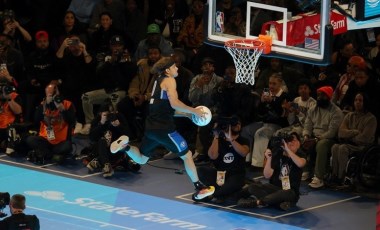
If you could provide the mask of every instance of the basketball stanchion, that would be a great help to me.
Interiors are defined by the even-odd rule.
[[[259,39],[239,39],[229,40],[225,42],[224,46],[225,48],[233,58],[236,70],[236,83],[242,83],[254,85],[255,81],[255,75],[256,67],[259,58],[262,53],[266,53],[270,52],[271,42],[266,39],[263,38]]]

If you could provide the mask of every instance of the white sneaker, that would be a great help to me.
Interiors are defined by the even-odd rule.
[[[83,130],[83,125],[81,123],[77,122],[74,129],[74,134],[78,134],[81,133],[82,128]]]
[[[170,151],[171,152],[169,152],[163,156],[163,159],[167,160],[171,160],[179,158],[180,157],[176,154]]]
[[[307,184],[312,188],[320,188],[324,186],[324,184],[323,180],[321,180],[315,176],[312,178],[312,179],[311,183]]]
[[[115,141],[111,143],[110,149],[111,153],[116,153],[125,148],[129,142],[129,137],[125,135],[120,136],[116,141]]]
[[[12,148],[7,147],[5,153],[8,155],[10,155],[16,151]]]
[[[80,133],[83,135],[89,135],[91,127],[91,124],[85,124],[81,130]]]
[[[308,180],[309,178],[309,172],[307,171],[303,172],[302,175],[301,180],[304,181]]]

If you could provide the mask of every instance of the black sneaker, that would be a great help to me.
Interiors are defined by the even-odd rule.
[[[242,198],[238,200],[237,205],[238,207],[243,208],[253,208],[257,207],[257,201],[256,199],[252,197],[247,197],[249,198]]]

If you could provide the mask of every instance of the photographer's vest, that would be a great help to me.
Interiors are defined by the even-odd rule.
[[[52,144],[57,144],[63,141],[66,141],[69,135],[69,123],[68,123],[64,120],[63,116],[59,110],[57,109],[51,110],[43,106],[43,113],[45,120],[44,120],[40,122],[40,129],[39,136],[40,136],[46,139]],[[54,134],[55,138],[49,140],[48,136],[48,132],[47,130],[50,126],[54,132]],[[65,110],[69,109],[72,103],[69,101],[65,100],[62,102]]]
[[[16,118],[16,116],[11,109],[8,103],[8,101],[2,101],[1,99],[0,104],[0,129],[5,129],[9,126],[8,125],[14,122]],[[13,92],[11,94],[11,98],[14,100],[18,95],[17,93]]]

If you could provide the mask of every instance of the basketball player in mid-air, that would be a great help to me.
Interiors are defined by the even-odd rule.
[[[179,100],[176,88],[176,82],[175,78],[178,74],[178,70],[172,58],[165,57],[156,62],[151,71],[159,75],[155,82],[152,90],[152,94],[149,105],[149,113],[146,119],[144,136],[140,145],[140,149],[134,146],[128,145],[129,139],[127,136],[122,136],[111,144],[111,152],[115,153],[121,150],[125,151],[134,161],[140,164],[146,164],[155,148],[160,145],[164,146],[168,150],[177,154],[183,160],[186,172],[194,184],[196,191],[193,195],[193,200],[200,200],[213,194],[216,189],[212,186],[206,186],[199,180],[198,176],[191,152],[188,148],[186,140],[175,130],[174,119],[174,111],[179,116],[185,116],[194,115],[199,119],[204,119],[204,112],[200,109],[189,107]]]

